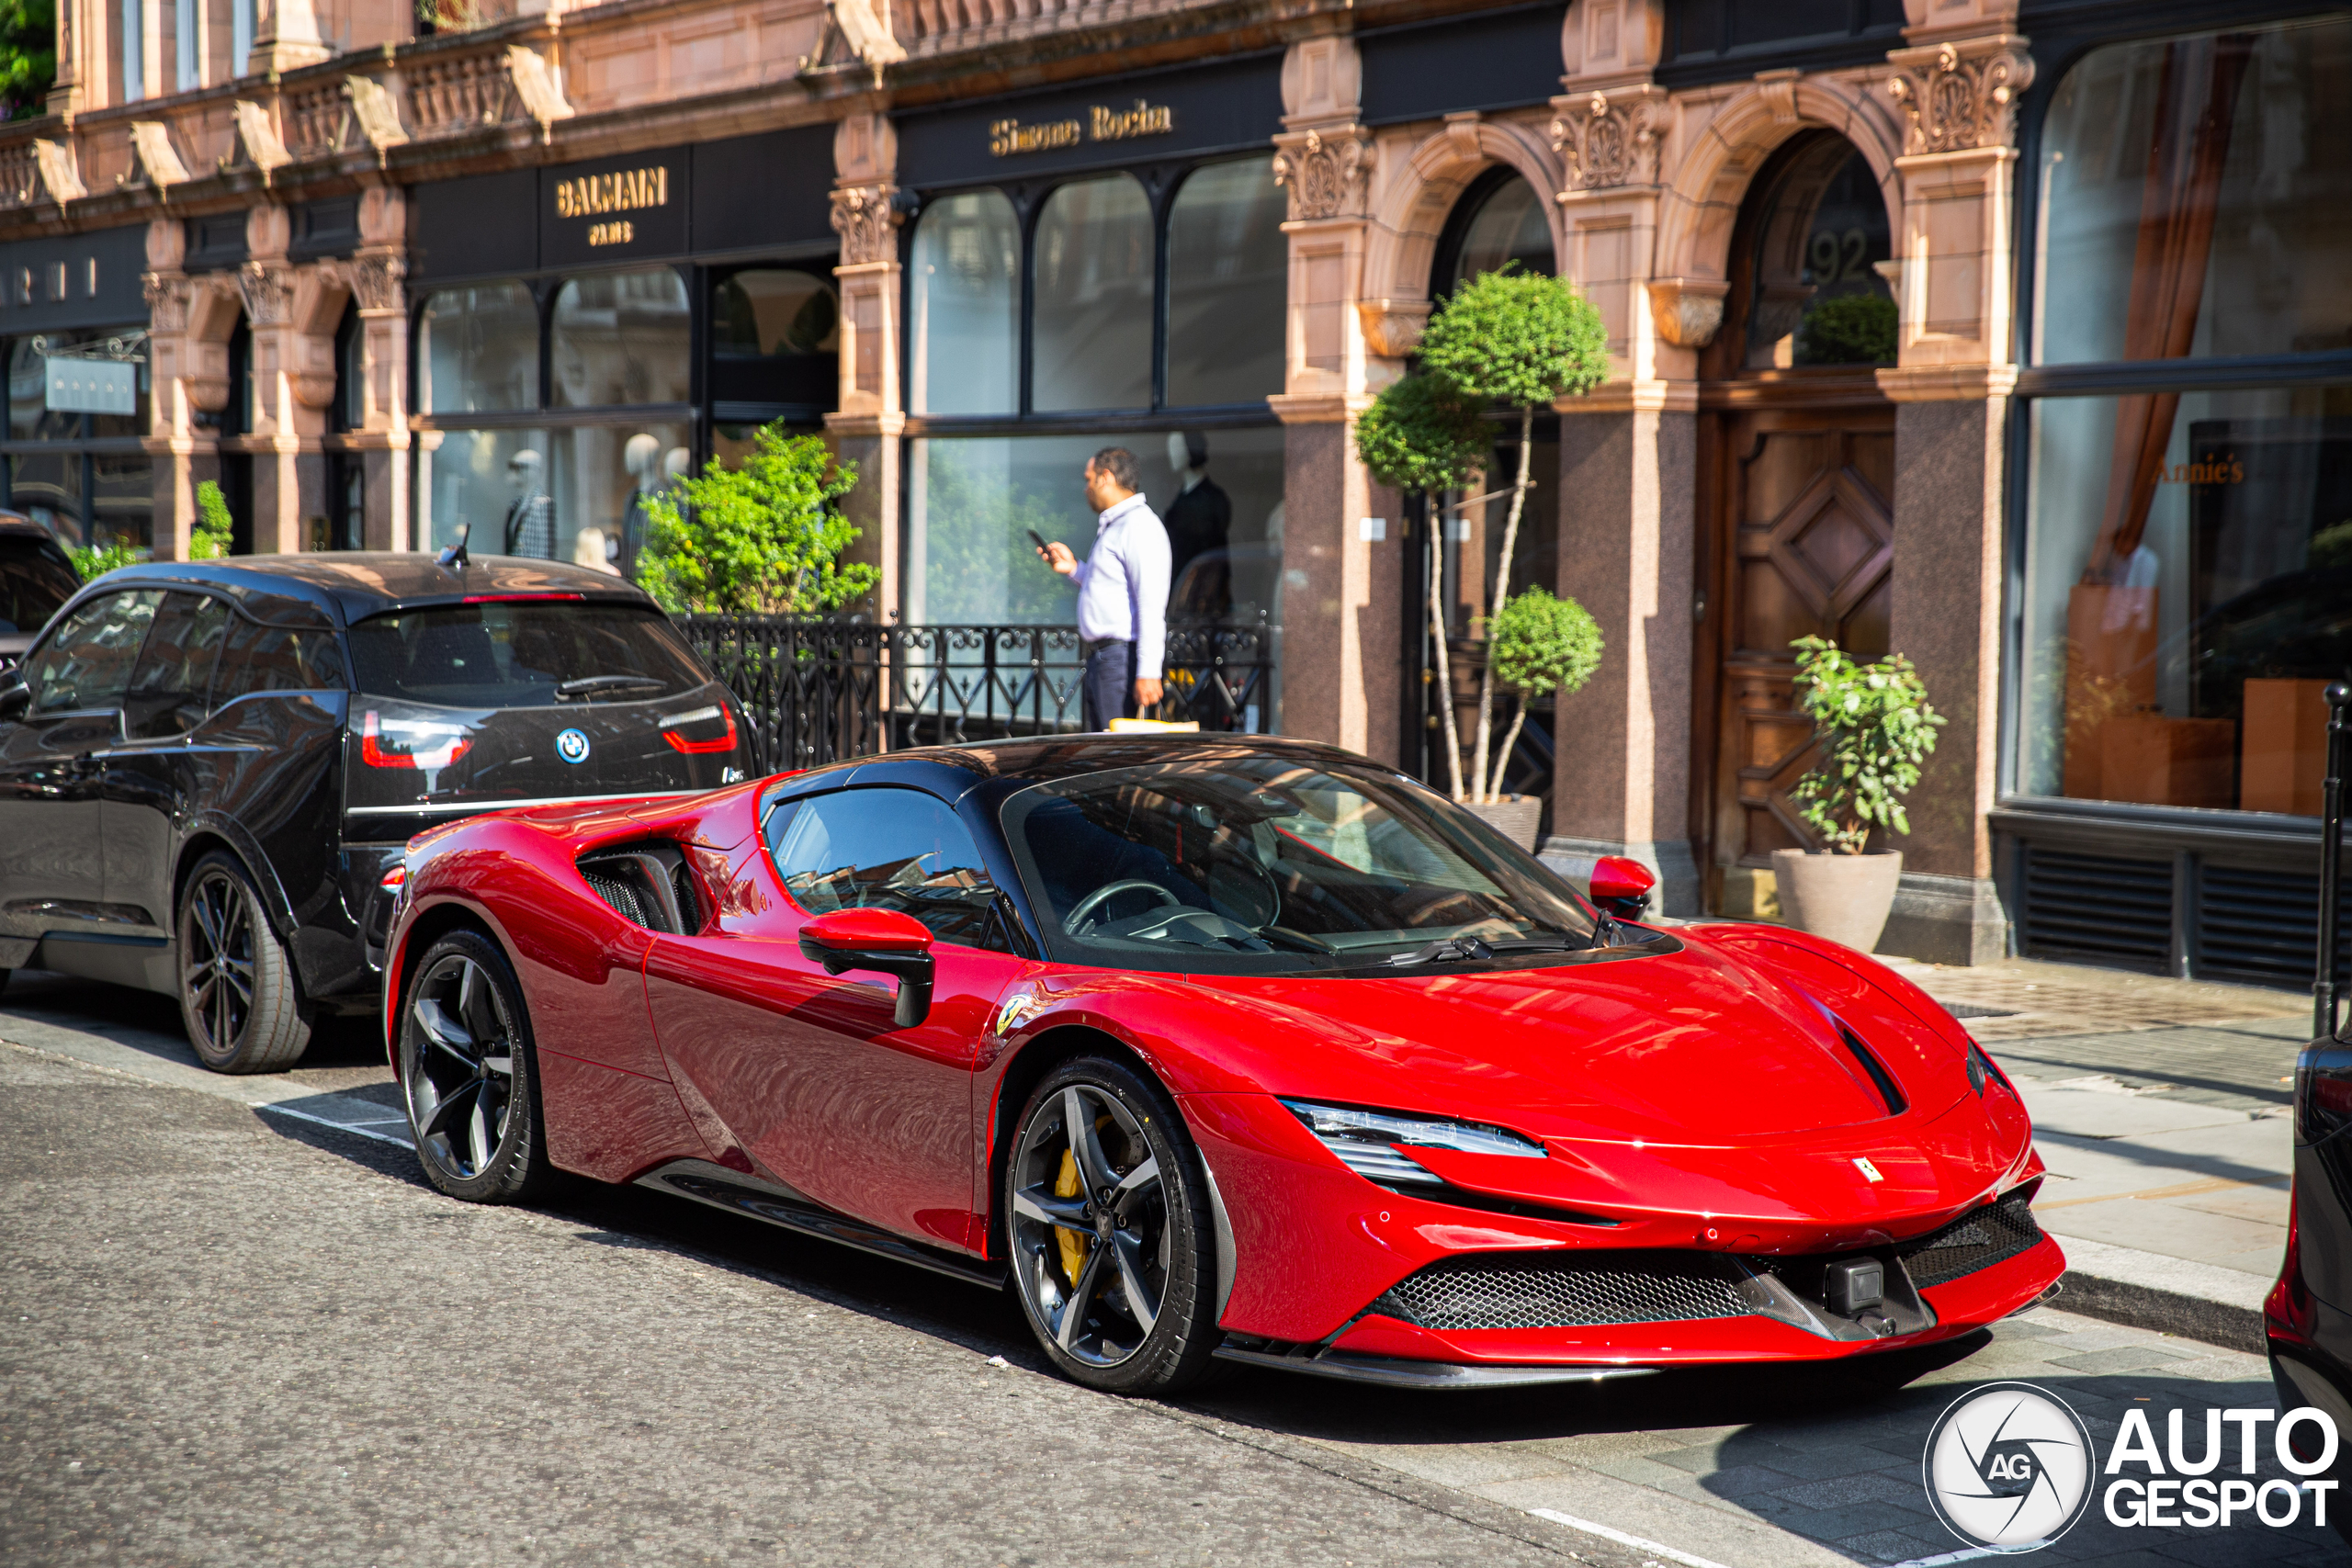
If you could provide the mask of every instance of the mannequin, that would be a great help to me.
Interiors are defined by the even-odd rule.
[[[503,528],[503,551],[509,556],[552,559],[555,553],[555,532],[552,502],[540,482],[544,460],[539,452],[526,447],[515,452],[508,461],[507,482],[512,497]]]
[[[592,525],[582,528],[576,537],[572,558],[573,564],[610,574],[617,574],[618,569],[612,558],[617,548],[616,542],[609,540],[603,529]]]
[[[1204,570],[1190,585],[1184,582],[1186,565],[1204,553],[1227,549],[1232,506],[1227,493],[1204,475],[1209,452],[1205,434],[1200,431],[1170,432],[1167,449],[1170,467],[1177,476],[1178,493],[1162,513],[1171,550],[1171,591],[1180,590],[1170,606],[1181,613],[1217,615],[1227,613],[1230,598],[1227,571]]]
[[[648,538],[651,520],[645,508],[646,499],[662,489],[665,483],[662,443],[651,434],[642,433],[630,436],[624,448],[624,466],[635,482],[616,536],[607,541],[607,552],[618,575],[634,581],[636,564]]]

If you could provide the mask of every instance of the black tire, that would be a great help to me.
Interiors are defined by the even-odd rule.
[[[1121,1394],[1166,1395],[1200,1381],[1221,1337],[1215,1322],[1215,1249],[1206,1185],[1196,1147],[1167,1095],[1151,1079],[1118,1059],[1087,1056],[1059,1066],[1035,1089],[1012,1134],[1003,1172],[1001,1203],[1016,1292],[1043,1349],[1065,1376],[1091,1387]],[[1090,1123],[1084,1143],[1070,1138],[1075,1117]]]
[[[484,1203],[517,1202],[542,1195],[561,1180],[547,1154],[535,1053],[525,996],[513,969],[496,945],[478,932],[458,930],[435,942],[418,964],[402,1001],[398,1053],[399,1079],[419,1160],[431,1182],[452,1198]]]
[[[180,1003],[189,1041],[203,1066],[226,1074],[276,1073],[294,1066],[309,1046],[311,1031],[300,1011],[291,960],[271,925],[257,891],[240,860],[225,852],[206,853],[192,868],[182,893],[176,923]]]

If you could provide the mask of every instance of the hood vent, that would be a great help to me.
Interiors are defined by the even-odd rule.
[[[652,841],[599,850],[580,858],[575,866],[591,889],[623,918],[644,929],[672,934],[697,934],[705,920],[693,874],[679,846],[666,840]]]
[[[1893,1075],[1851,1029],[1841,1021],[1836,1021],[1836,1027],[1845,1045],[1876,1087],[1890,1116],[1901,1116],[1907,1108],[1907,1101]]]

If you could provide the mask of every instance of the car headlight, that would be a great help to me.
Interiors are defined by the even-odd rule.
[[[1540,1158],[1546,1155],[1542,1144],[1500,1127],[1443,1119],[1425,1118],[1285,1100],[1280,1101],[1347,1167],[1380,1185],[1444,1186],[1442,1178],[1396,1151],[1396,1145],[1449,1148],[1472,1153]]]

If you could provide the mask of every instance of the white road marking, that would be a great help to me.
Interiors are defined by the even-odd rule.
[[[1532,1516],[1612,1541],[1634,1550],[1655,1554],[1690,1568],[1725,1568],[1724,1564],[1595,1522],[1578,1518],[1552,1509],[1537,1508],[1528,1510]]]
[[[2016,1553],[2019,1548],[2002,1549],[1979,1547],[1909,1561],[1893,1566],[1895,1568],[1946,1568],[1950,1565],[1990,1557]],[[2025,1548],[2030,1551],[2038,1548]]]
[[[406,1126],[405,1118],[389,1118],[364,1122],[355,1121],[347,1122],[322,1116],[281,1103],[270,1103],[255,1107],[259,1111],[283,1115],[406,1148],[413,1148],[413,1141],[407,1135],[369,1131],[374,1126]]]

